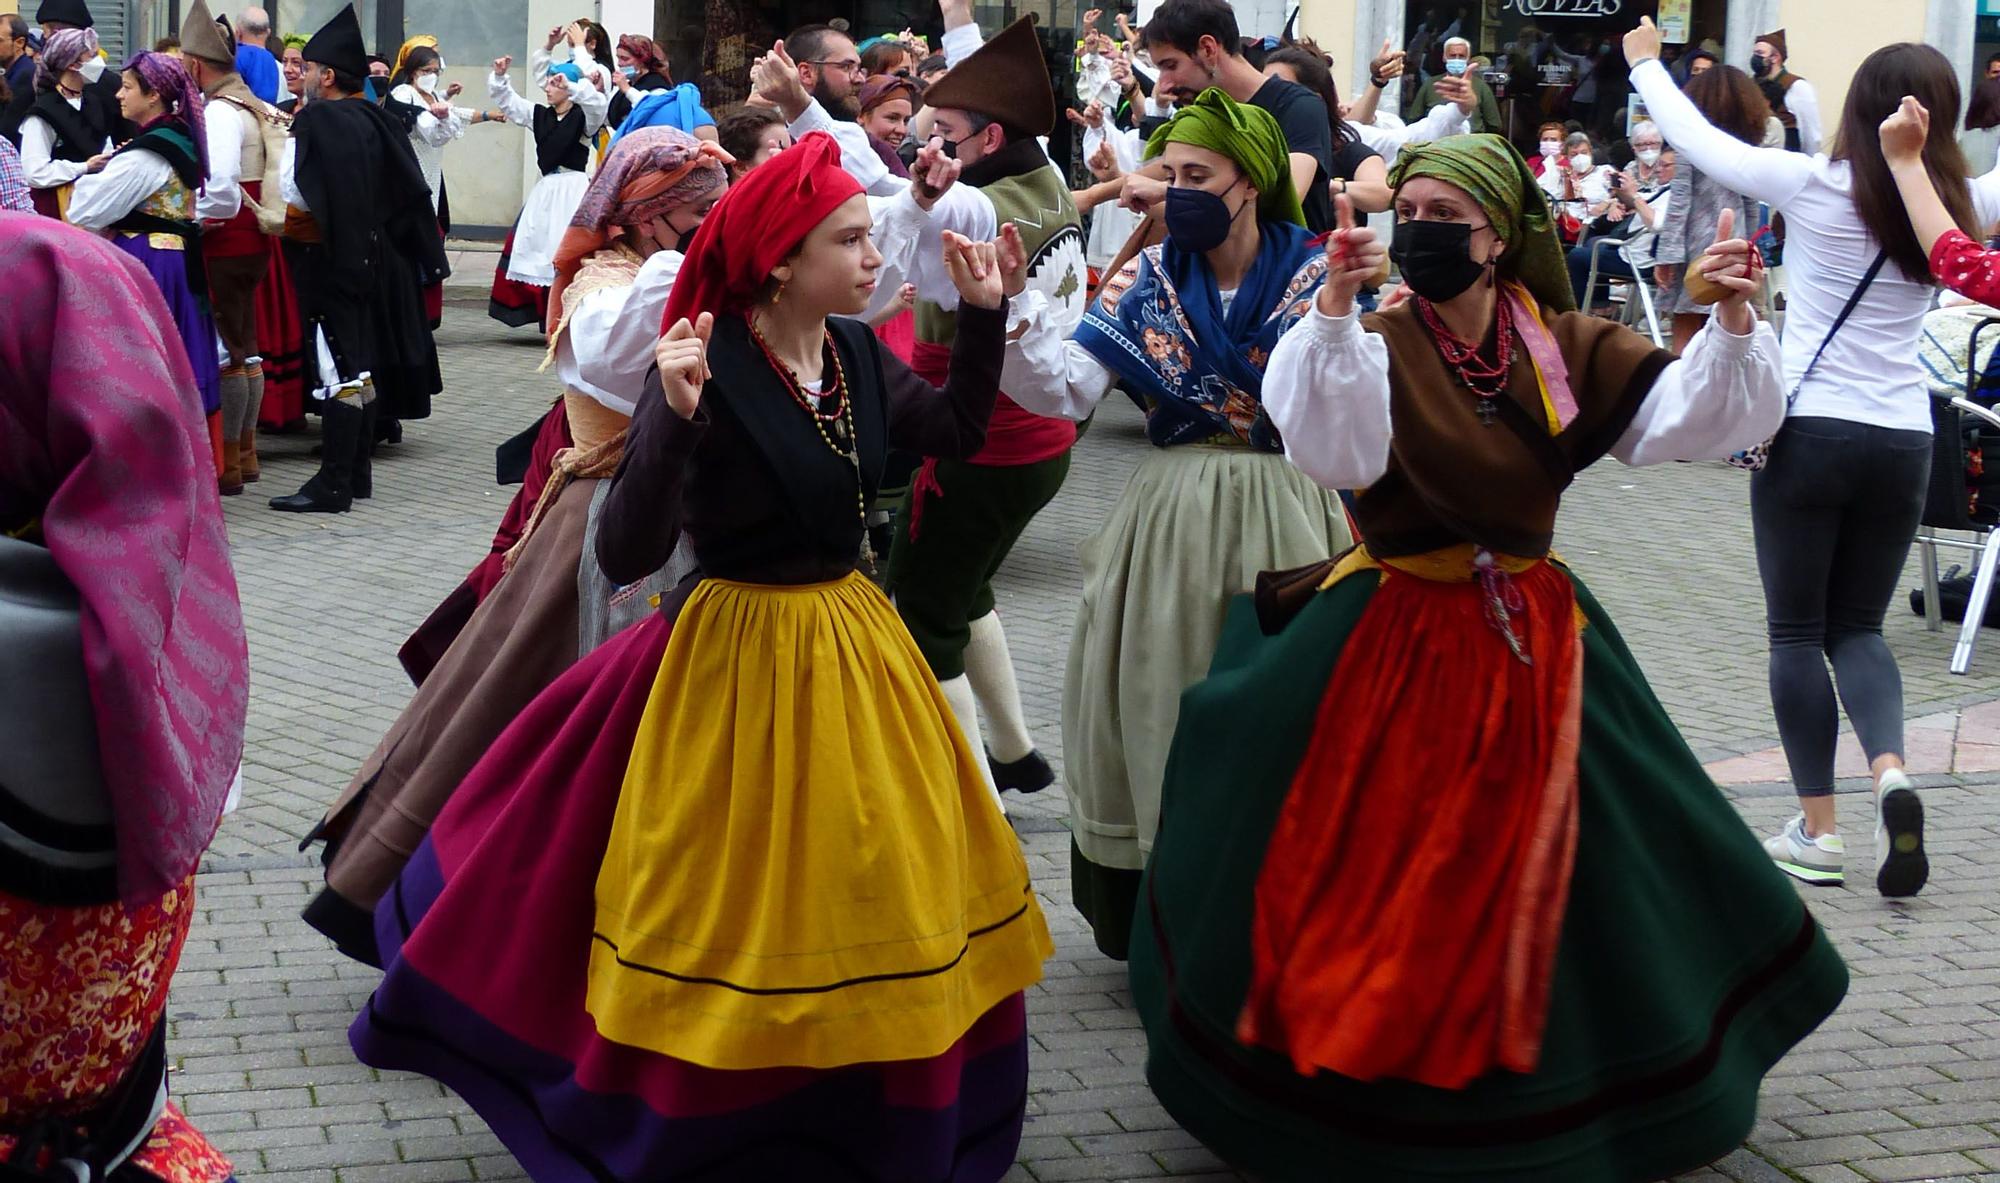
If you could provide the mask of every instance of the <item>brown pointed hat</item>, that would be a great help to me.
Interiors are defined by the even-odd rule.
[[[965,110],[997,121],[1012,132],[1040,136],[1053,132],[1057,117],[1053,86],[1032,14],[1013,23],[956,66],[923,94],[925,106]]]
[[[1768,43],[1781,55],[1789,59],[1789,53],[1786,41],[1786,31],[1782,27],[1774,31],[1758,36],[1754,40]]]
[[[234,54],[212,16],[204,0],[192,0],[183,23],[180,38],[183,53],[213,66],[231,71],[235,69]]]

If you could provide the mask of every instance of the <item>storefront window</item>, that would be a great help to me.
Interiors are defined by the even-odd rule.
[[[1442,5],[1413,0],[1407,10],[1405,37],[1413,69],[1404,89],[1407,117],[1415,118],[1432,94],[1422,83],[1444,72],[1444,46],[1454,36],[1468,40],[1475,58],[1484,60],[1481,76],[1493,93],[1499,114],[1500,130],[1526,152],[1534,151],[1538,127],[1549,122],[1581,125],[1603,149],[1623,139],[1635,113],[1621,41],[1643,15],[1655,15],[1655,5],[1641,0],[1482,0],[1480,4]],[[1717,54],[1725,33],[1728,0],[1661,0],[1656,11],[1669,40],[1664,56],[1671,68],[1684,69],[1680,59],[1704,42]]]

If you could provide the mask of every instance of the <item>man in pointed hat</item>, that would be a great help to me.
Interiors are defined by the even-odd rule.
[[[256,479],[255,441],[256,411],[262,400],[264,379],[257,332],[256,295],[270,268],[274,243],[265,230],[282,228],[282,208],[273,209],[260,226],[266,180],[275,184],[285,141],[285,119],[253,93],[235,69],[235,47],[225,25],[213,19],[204,0],[192,0],[180,34],[184,60],[205,98],[209,172],[196,208],[205,225],[201,243],[216,326],[228,355],[220,377],[224,462],[218,485],[224,496],[241,493],[246,480]]]
[[[831,132],[842,147],[843,167],[873,195],[882,196],[874,236],[888,257],[878,277],[877,302],[892,297],[906,278],[917,286],[915,369],[941,386],[955,334],[956,292],[942,264],[944,230],[990,241],[1009,222],[1019,231],[1028,262],[1029,290],[1046,300],[1065,337],[1082,320],[1088,279],[1081,223],[1066,181],[1039,141],[1053,130],[1058,115],[1046,58],[1032,19],[1019,20],[984,44],[967,0],[943,0],[944,48],[951,71],[924,95],[935,112],[932,143],[919,154],[916,184],[890,176],[859,125],[833,119],[821,102],[806,94],[782,42],[759,67],[760,91],[780,105],[796,138],[816,129]],[[1001,395],[982,451],[965,461],[927,457],[899,511],[886,577],[900,613],[944,690],[964,734],[978,746],[982,710],[989,724],[987,754],[994,787],[1032,792],[1053,784],[1054,774],[1027,731],[1007,641],[995,608],[994,575],[1028,524],[1062,487],[1076,435],[1073,422],[1033,415]],[[957,183],[941,196],[922,180],[940,156],[961,166]]]
[[[1754,44],[1749,70],[1769,102],[1773,112],[1785,126],[1786,149],[1815,156],[1821,149],[1823,140],[1821,119],[1815,90],[1811,83],[1789,71],[1786,32],[1783,28],[1758,37]]]
[[[297,494],[272,500],[272,508],[287,512],[347,512],[354,499],[372,495],[372,449],[375,418],[415,419],[428,417],[430,396],[442,388],[438,360],[420,291],[449,271],[426,183],[406,133],[395,118],[362,96],[369,65],[358,19],[350,3],[303,48],[305,101],[295,118],[284,164],[283,197],[299,216],[289,218],[287,234],[304,240],[296,282],[308,337],[312,395],[323,418],[322,468]]]

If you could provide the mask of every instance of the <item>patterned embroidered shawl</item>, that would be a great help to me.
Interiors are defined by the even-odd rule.
[[[1263,370],[1280,335],[1304,315],[1325,276],[1325,254],[1305,229],[1288,223],[1264,222],[1259,254],[1225,315],[1213,273],[1205,257],[1178,250],[1170,241],[1147,249],[1098,293],[1073,339],[1119,376],[1122,384],[1148,414],[1148,439],[1161,448],[1231,435],[1262,451],[1282,451],[1282,442],[1260,403]]]

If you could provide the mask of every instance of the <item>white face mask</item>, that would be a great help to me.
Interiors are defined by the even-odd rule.
[[[1636,156],[1640,163],[1649,168],[1657,165],[1662,156],[1662,149],[1643,149],[1636,152]]]
[[[1561,145],[1559,141],[1541,141],[1540,146],[1541,157],[1552,159],[1560,155],[1561,151]]]
[[[75,67],[89,85],[95,85],[102,77],[106,69],[105,62],[100,58],[93,57]]]
[[[1570,157],[1571,165],[1576,172],[1583,173],[1590,171],[1593,165],[1593,157],[1585,153],[1578,153]]]
[[[413,80],[416,88],[427,95],[435,93],[438,81],[437,74],[417,74]]]

